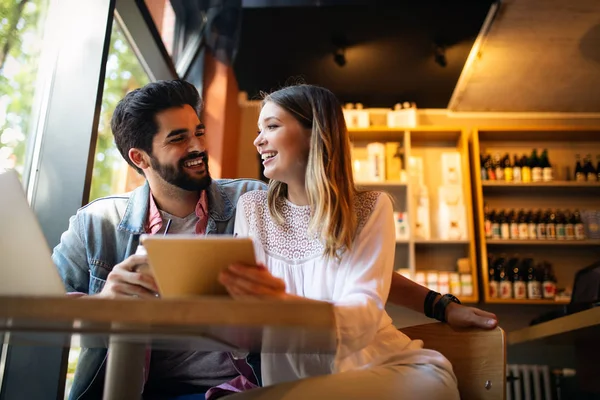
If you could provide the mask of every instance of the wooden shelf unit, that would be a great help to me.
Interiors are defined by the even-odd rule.
[[[416,212],[415,188],[413,183],[391,182],[357,182],[357,186],[389,192],[395,199],[394,210],[407,212],[410,225],[410,236],[408,241],[397,240],[395,269],[409,269],[413,276],[416,271],[430,271],[432,265],[439,266],[434,269],[444,272],[457,272],[457,258],[469,258],[473,291],[473,296],[460,296],[461,301],[468,303],[475,303],[479,302],[476,247],[475,240],[473,204],[471,198],[471,182],[469,148],[469,132],[461,128],[451,127],[399,128],[372,127],[367,129],[349,129],[350,137],[356,151],[360,153],[369,142],[401,142],[404,150],[404,163],[403,168],[406,172],[407,180],[410,180],[407,167],[409,158],[413,156],[422,156],[424,163],[424,183],[429,189],[430,209],[431,240],[416,239],[413,234],[415,230]],[[463,198],[465,209],[467,240],[444,240],[437,238],[437,215],[438,193],[437,188],[441,182],[441,165],[440,156],[443,151],[458,151],[461,156],[461,166]]]
[[[600,127],[580,128],[566,127],[524,128],[484,128],[474,129],[470,137],[473,190],[473,202],[475,206],[475,226],[482,282],[483,300],[487,303],[518,304],[564,304],[568,301],[498,299],[489,297],[488,250],[501,253],[526,255],[525,250],[532,255],[535,261],[547,260],[552,263],[559,288],[571,287],[575,273],[600,258],[600,240],[514,240],[486,239],[484,227],[484,203],[488,204],[490,210],[513,209],[537,210],[550,208],[563,210],[588,209],[600,210],[599,182],[577,182],[565,180],[567,166],[573,179],[576,160],[575,155],[579,154],[583,157],[590,153],[594,159],[600,152]],[[538,156],[543,149],[547,148],[550,162],[553,168],[555,181],[534,183],[520,183],[497,181],[483,181],[480,166],[480,154],[509,153],[512,161],[514,154],[529,156],[534,148],[538,149]]]

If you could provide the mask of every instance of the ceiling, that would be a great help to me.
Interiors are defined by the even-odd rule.
[[[420,108],[446,108],[451,97],[468,55],[490,8],[493,0],[463,1],[424,0],[419,2],[401,1],[392,2],[362,1],[320,1],[296,0],[291,2],[305,6],[282,7],[279,0],[244,0],[239,47],[234,66],[240,90],[248,92],[250,98],[256,98],[260,91],[270,91],[290,83],[301,81],[328,87],[344,102],[361,102],[367,107],[390,107],[400,101],[415,101]],[[334,52],[344,50],[345,65],[341,66],[334,61]],[[436,48],[439,54],[436,62]]]
[[[501,5],[476,59],[470,67],[466,68],[453,100],[449,107],[452,111],[505,111],[528,112],[600,112],[600,0],[504,0]]]

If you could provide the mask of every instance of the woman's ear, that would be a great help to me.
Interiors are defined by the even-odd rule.
[[[130,160],[140,169],[144,170],[150,167],[149,157],[145,151],[135,148],[131,148],[128,153]]]

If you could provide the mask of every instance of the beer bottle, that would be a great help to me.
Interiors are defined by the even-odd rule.
[[[525,261],[525,263],[527,270],[527,297],[530,299],[541,299],[542,295],[542,290],[540,281],[538,281],[537,272],[532,258],[528,257]]]
[[[510,239],[519,239],[519,224],[518,220],[519,216],[515,211],[516,210],[512,210],[510,213],[509,219],[510,227]]]
[[[499,287],[500,294],[500,298],[504,299],[508,299],[512,298],[512,284],[509,277],[509,270],[507,267],[506,257],[501,257],[501,262],[498,263]]]
[[[493,210],[491,216],[490,215],[492,234],[492,239],[499,239],[501,238],[500,217],[500,213],[496,214],[496,210]]]
[[[514,154],[513,167],[513,181],[516,182],[520,182],[522,181],[522,177],[521,170],[522,166],[517,154]],[[599,164],[600,162],[600,155],[599,157]]]
[[[530,161],[524,153],[521,159],[521,177],[525,183],[531,182],[531,168]]]
[[[539,159],[537,154],[537,150],[533,149],[530,159],[531,172],[531,176],[532,182],[541,182],[542,180],[542,168],[541,168]]]
[[[484,207],[484,223],[485,237],[488,239],[492,238],[492,224],[491,213],[487,204],[485,204]]]
[[[537,224],[538,220],[537,218],[537,214],[530,210],[527,214],[528,236],[529,239],[536,239],[537,237]]]
[[[580,240],[584,240],[586,237],[584,227],[579,210],[575,210],[573,215],[575,220],[574,224],[575,234],[575,239]]]
[[[481,180],[484,181],[488,180],[487,174],[487,170],[485,165],[486,161],[482,152],[480,155],[480,166],[481,176]]]
[[[541,210],[539,210],[537,214],[536,232],[536,236],[538,240],[544,240],[546,239],[547,231],[546,233],[547,215]]]
[[[512,270],[513,275],[512,279],[513,283],[513,293],[515,299],[523,299],[527,298],[527,287],[526,283],[523,269],[522,260],[517,258],[513,266],[513,272]]]
[[[505,211],[502,211],[501,214],[500,223],[501,239],[510,239],[510,232],[508,216],[506,215]]]
[[[488,180],[496,180],[495,168],[493,164],[492,156],[489,153],[486,158],[485,165]]]
[[[488,256],[488,282],[489,298],[499,298],[499,285],[496,266],[497,266],[498,260],[493,260],[493,256]]]
[[[553,170],[548,157],[548,152],[545,148],[542,152],[540,159],[540,166],[542,169],[542,180],[545,182],[552,181],[553,179]]]
[[[579,154],[577,154],[576,157],[575,178],[576,182],[581,182],[586,181],[586,175],[584,171],[584,169],[581,162],[581,158]]]
[[[499,153],[494,154],[494,162],[495,174],[496,180],[500,181],[504,181],[504,168],[502,164],[502,160]]]
[[[556,239],[561,240],[565,240],[566,238],[566,230],[565,217],[561,210],[557,210],[556,213]]]
[[[525,239],[525,240],[529,238],[529,233],[527,215],[523,209],[522,208],[519,212],[518,225],[518,238],[521,239]]]
[[[547,212],[548,218],[546,224],[546,238],[549,239],[555,239],[557,238],[556,233],[556,215],[552,210],[548,210]]]
[[[566,239],[569,240],[574,240],[575,238],[575,224],[576,222],[574,214],[569,211],[567,211],[565,217],[565,227]]]
[[[586,175],[586,180],[592,182],[597,180],[597,175],[592,163],[592,157],[589,153],[586,158],[586,162],[584,166],[584,171]]]
[[[510,156],[508,153],[503,157],[504,174],[505,181],[510,182],[514,181],[513,180],[513,167],[511,164]]]
[[[596,174],[596,180],[599,181],[600,181],[600,155],[597,155],[597,159]]]
[[[553,272],[551,264],[545,261],[544,260],[543,267],[543,279],[542,283],[543,293],[543,299],[554,299],[556,294],[556,279]]]

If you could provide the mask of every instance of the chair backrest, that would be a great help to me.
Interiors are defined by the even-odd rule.
[[[440,352],[452,363],[455,374],[458,380],[458,387],[462,399],[474,400],[483,399],[504,399],[506,388],[506,352],[505,333],[500,327],[492,330],[472,329],[458,329],[452,328],[447,324],[433,323],[403,328],[400,330],[412,339],[418,339],[423,340],[425,348],[432,349]]]

